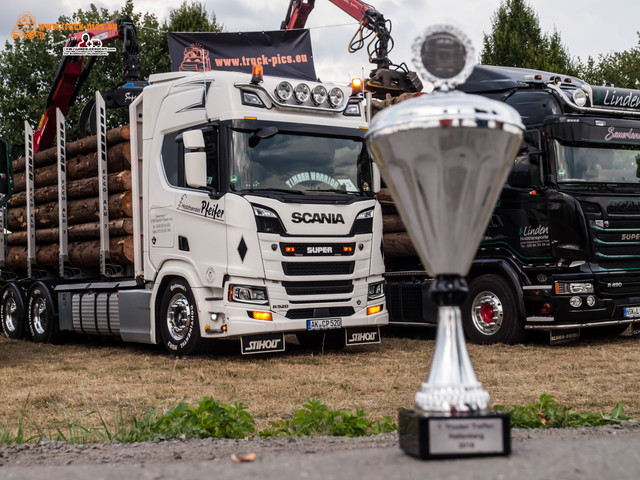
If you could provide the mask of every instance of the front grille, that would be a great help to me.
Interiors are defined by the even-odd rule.
[[[619,297],[640,296],[640,275],[604,275],[597,277],[598,292],[603,295],[614,297]]]
[[[354,288],[351,281],[311,281],[309,282],[282,282],[287,294],[292,296],[301,295],[317,295],[340,294],[345,294],[352,293]]]
[[[595,257],[600,267],[604,269],[622,269],[626,270],[635,269],[640,269],[640,219],[636,218],[632,219],[614,219],[610,218],[606,223],[604,227],[600,226],[592,225],[592,230],[595,238],[594,243]]]
[[[316,308],[290,309],[286,314],[286,318],[291,319],[320,318],[337,317],[345,317],[353,315],[355,311],[353,307],[331,307],[327,308]]]
[[[292,276],[321,275],[347,275],[353,273],[355,265],[355,262],[282,262],[283,271],[285,275]]]
[[[329,243],[325,244],[317,243],[280,243],[281,253],[285,256],[350,256],[354,254],[355,250],[355,243],[351,242],[352,243]]]

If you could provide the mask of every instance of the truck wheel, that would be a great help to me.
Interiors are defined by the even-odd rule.
[[[29,330],[33,341],[39,343],[48,343],[53,341],[56,333],[56,306],[49,288],[42,282],[36,282],[31,288],[28,295],[27,308],[27,318]]]
[[[190,288],[185,280],[173,278],[165,288],[158,317],[162,341],[167,351],[175,355],[180,356],[198,353],[204,344],[201,338],[196,303]]]
[[[472,342],[480,344],[487,344],[504,343],[511,344],[521,342],[524,338],[524,328],[517,314],[516,299],[510,286],[501,276],[489,274],[474,279],[469,286],[469,292],[463,305],[462,312],[463,323],[465,332]]]
[[[341,330],[326,332],[304,332],[296,333],[296,338],[301,346],[308,349],[320,351],[331,350],[340,350],[344,348],[346,344],[345,330],[339,329]]]
[[[19,287],[13,283],[8,283],[2,292],[0,304],[0,317],[2,324],[2,328],[7,338],[14,339],[22,338],[26,332],[25,323],[25,304],[23,294]]]

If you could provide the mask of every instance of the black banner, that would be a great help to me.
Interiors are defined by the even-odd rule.
[[[168,38],[172,71],[203,71],[203,64],[205,70],[236,71],[251,73],[253,65],[262,65],[265,75],[283,76],[315,81],[316,77],[314,65],[309,31],[304,29],[283,31],[226,33],[168,33]]]

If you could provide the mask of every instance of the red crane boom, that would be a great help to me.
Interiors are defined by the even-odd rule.
[[[349,47],[349,52],[355,52],[364,46],[364,40],[373,35],[374,37],[367,46],[370,62],[376,64],[376,68],[371,71],[370,78],[365,81],[365,89],[372,92],[375,97],[384,99],[387,93],[393,96],[408,92],[418,92],[422,90],[422,85],[416,73],[408,70],[405,64],[396,65],[391,62],[388,56],[393,47],[393,40],[391,36],[391,23],[379,12],[373,6],[357,0],[328,0],[333,4],[360,22],[360,28]],[[284,30],[299,28],[304,28],[308,17],[315,5],[315,0],[291,0],[285,19],[280,28]],[[371,31],[366,36],[362,32],[363,27]]]

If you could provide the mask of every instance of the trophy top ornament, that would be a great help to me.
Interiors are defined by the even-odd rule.
[[[447,91],[465,82],[472,72],[475,62],[475,50],[470,39],[463,31],[452,25],[439,24],[428,27],[415,40],[412,49],[412,62],[423,79],[433,84],[435,90]]]

